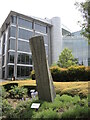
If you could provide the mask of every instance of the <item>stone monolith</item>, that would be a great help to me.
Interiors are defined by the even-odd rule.
[[[30,46],[32,53],[32,59],[34,63],[35,74],[37,87],[38,95],[39,99],[42,100],[52,102],[54,99],[56,95],[54,87],[52,78],[49,68],[48,62],[47,62],[45,49],[44,40],[43,36],[34,36],[36,37],[32,37],[29,41],[30,42]]]

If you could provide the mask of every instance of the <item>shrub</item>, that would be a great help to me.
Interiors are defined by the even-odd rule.
[[[85,66],[78,66],[74,67],[76,66],[72,66],[68,68],[69,81],[77,81],[84,80],[85,74]]]
[[[7,97],[7,93],[4,87],[2,86],[0,86],[0,95],[2,98],[6,98]]]
[[[12,98],[20,98],[28,96],[27,95],[27,89],[26,88],[14,86],[15,87],[10,87],[13,89],[9,90],[10,96]]]
[[[14,86],[18,86],[18,83],[9,83],[2,86],[7,90],[5,91],[9,91],[13,85],[14,88]]]
[[[67,119],[71,119],[75,120],[82,119],[83,120],[88,118],[88,107],[81,107],[78,105],[72,109],[70,109],[65,112],[61,115],[61,119],[64,119],[62,120]]]
[[[28,101],[22,101],[17,105],[15,111],[14,109],[14,113],[10,116],[12,116],[12,118],[17,118],[21,120],[24,120],[26,118],[31,118],[33,114],[34,110],[30,108],[32,103],[29,99]]]
[[[50,67],[51,73],[54,81],[61,82],[77,81],[84,81],[84,80],[88,81],[90,79],[89,75],[90,77],[90,69],[87,68],[86,70],[85,66],[72,66],[68,68],[61,68],[57,66],[52,66],[54,67]]]
[[[54,81],[59,81],[57,82],[64,81],[66,79],[67,73],[67,69],[58,67],[59,66],[52,66],[54,67],[50,67],[50,70]]]
[[[32,118],[36,119],[37,120],[37,119],[41,120],[44,119],[48,119],[52,120],[59,119],[59,116],[57,112],[52,110],[53,109],[47,109],[49,110],[44,110],[40,112],[37,112]]]
[[[33,80],[35,80],[35,70],[32,70],[30,76],[32,79]]]
[[[8,116],[13,112],[13,108],[9,102],[5,99],[3,99],[2,102],[2,116]]]

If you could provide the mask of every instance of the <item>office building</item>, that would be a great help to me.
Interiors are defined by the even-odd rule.
[[[7,79],[11,79],[14,75],[16,79],[17,79],[29,77],[31,71],[33,67],[32,63],[33,63],[32,59],[32,55],[29,44],[29,39],[33,36],[38,35],[42,35],[44,38],[44,42],[46,51],[46,55],[50,66],[53,63],[57,62],[60,54],[63,49],[64,48],[66,47],[71,48],[76,59],[77,57],[80,63],[80,60],[82,63],[82,56],[83,58],[83,63],[87,66],[88,60],[87,62],[88,56],[88,45],[86,41],[84,44],[85,39],[82,37],[83,40],[75,38],[75,39],[68,35],[72,35],[71,34],[70,30],[63,25],[62,26],[61,21],[59,17],[54,17],[51,19],[46,19],[48,18],[43,19],[34,17],[27,16],[13,11],[11,11],[3,24],[0,30],[0,78]],[[82,42],[84,46],[85,43],[83,50],[85,49],[86,50],[85,54],[83,51],[83,56],[77,53],[79,49],[80,51],[82,47],[81,41]],[[79,44],[78,46],[78,50],[76,50],[75,48],[77,40],[80,44],[80,49],[79,48]],[[74,48],[73,46],[72,48],[72,44],[75,44]],[[76,37],[78,35],[74,35],[73,37],[75,36]]]

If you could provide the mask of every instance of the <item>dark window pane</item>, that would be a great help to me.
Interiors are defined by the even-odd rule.
[[[38,23],[35,23],[35,30],[41,32],[42,33],[46,33],[47,31],[47,30],[46,26],[42,25]]]
[[[29,64],[29,56],[30,55],[26,54],[26,64]]]
[[[30,31],[22,29],[19,29],[19,38],[29,40],[30,38],[31,36],[32,38],[33,33]]]
[[[21,55],[22,54],[18,53],[18,59],[17,63],[20,64],[21,62]]]
[[[25,20],[21,18],[19,18],[18,21],[18,25],[22,27],[29,28],[27,29],[32,29],[32,22],[30,21]]]
[[[21,77],[21,66],[17,66],[17,77]]]
[[[16,37],[16,27],[11,26],[10,29],[10,37]]]
[[[14,66],[10,65],[11,66],[8,66],[9,77],[11,78],[14,74]]]
[[[9,52],[9,63],[14,63],[14,52]]]
[[[2,67],[5,63],[5,54],[2,58]]]
[[[25,76],[25,67],[23,66],[21,66],[21,76]]]
[[[25,54],[21,53],[21,64],[25,64]]]
[[[25,41],[18,40],[18,51],[29,52],[30,52],[30,47],[29,42],[25,42]]]
[[[20,53],[18,53],[18,64],[28,64],[32,65],[32,56],[28,54]]]
[[[29,64],[32,65],[32,56],[30,54],[29,59]]]

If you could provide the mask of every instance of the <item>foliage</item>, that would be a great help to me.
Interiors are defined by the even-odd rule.
[[[59,66],[63,68],[67,68],[73,65],[77,65],[76,64],[77,61],[75,60],[73,54],[72,56],[72,51],[67,48],[65,48],[61,53],[59,57],[58,63],[58,67]]]
[[[57,120],[58,119],[59,120],[59,116],[58,113],[49,108],[49,109],[41,111],[42,112],[38,112],[32,117],[37,120],[37,119],[41,120],[43,119],[47,119],[50,120],[48,119],[53,120]]]
[[[30,77],[33,79],[31,80],[35,80],[35,70],[32,70],[30,74]]]
[[[5,88],[2,86],[0,87],[1,91],[0,89],[0,95],[3,99],[4,98],[8,97],[9,94],[7,93]]]
[[[10,90],[12,86],[18,86],[18,83],[10,82],[12,83],[8,83],[2,86],[7,90],[5,91],[9,91]]]
[[[61,68],[57,66],[53,66],[55,67],[50,67],[50,70],[54,81],[61,82],[77,81],[84,81],[82,80],[88,81],[90,79],[89,75],[90,71],[90,69],[86,68],[84,67],[86,66],[73,66],[66,68]]]
[[[63,117],[63,119],[67,117],[69,118],[73,117],[75,118],[79,117],[80,118],[84,118],[85,114],[87,116],[88,99],[87,98],[83,99],[79,99],[81,98],[78,96],[73,97],[66,95],[61,95],[63,96],[57,95],[53,102],[48,102],[37,100],[30,101],[32,100],[23,101],[19,102],[14,111],[10,105],[9,105],[7,101],[4,101],[3,106],[4,106],[3,108],[3,112],[7,119],[10,118],[17,118],[19,120],[30,119],[34,120],[32,119],[42,119],[40,120],[44,119],[57,120],[55,119],[61,120]],[[40,103],[40,108],[36,111],[35,109],[31,109],[32,102],[33,103]]]
[[[5,99],[3,99],[2,102],[2,116],[10,116],[8,115],[12,114],[13,110],[13,108],[9,102]]]
[[[69,119],[76,120],[80,119],[85,120],[83,119],[88,119],[88,107],[87,106],[83,107],[81,107],[78,105],[76,106],[72,109],[70,109],[62,114],[61,119],[65,120],[63,119]]]
[[[9,90],[10,96],[12,98],[20,98],[28,96],[27,95],[27,89],[26,88],[14,86],[15,87],[12,86],[11,88],[13,89]]]
[[[61,82],[59,81],[63,82],[67,80],[67,72],[68,72],[66,68],[61,68],[57,66],[53,66],[55,67],[50,67],[51,75],[52,73],[53,81]]]
[[[81,3],[76,2],[75,4],[79,10],[82,14],[83,18],[82,28],[83,30],[82,34],[87,38],[89,43],[90,43],[90,0],[85,0],[85,2],[81,2]],[[80,21],[79,20],[79,22],[80,22]]]

